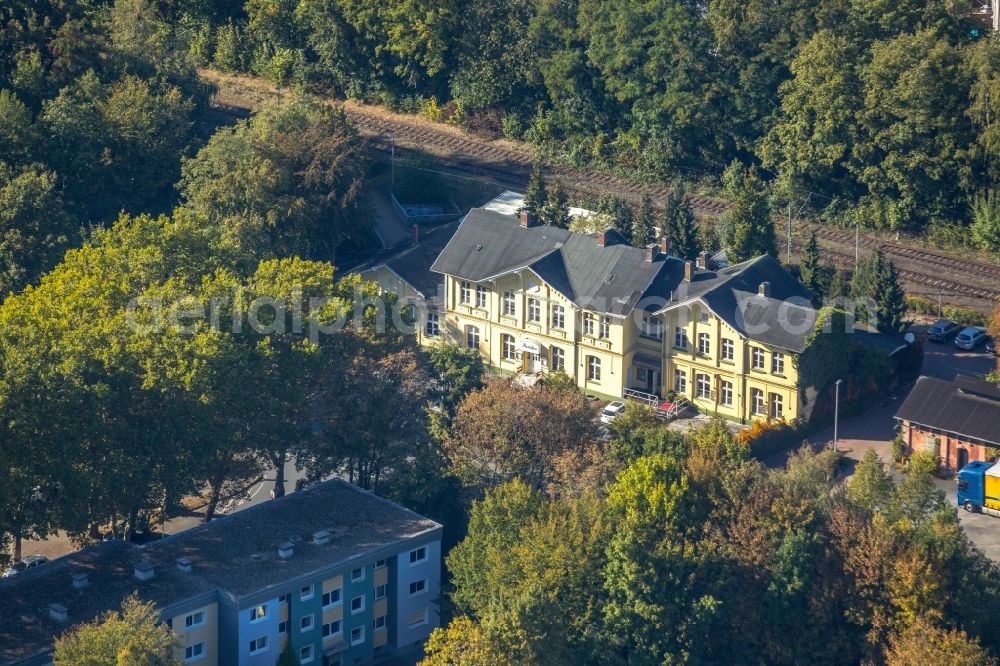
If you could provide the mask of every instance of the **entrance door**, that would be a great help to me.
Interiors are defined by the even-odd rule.
[[[659,395],[661,384],[660,372],[657,370],[647,370],[647,377],[648,383],[647,388],[648,392]]]
[[[532,374],[542,370],[541,357],[539,353],[528,353],[527,373]]]
[[[957,448],[957,469],[960,470],[969,463],[969,454],[967,449],[963,448]]]

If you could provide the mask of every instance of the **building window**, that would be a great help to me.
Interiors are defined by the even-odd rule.
[[[565,311],[563,306],[556,304],[552,304],[552,328],[565,329]]]
[[[355,614],[359,613],[363,611],[365,607],[365,598],[363,594],[362,596],[354,597],[351,602],[351,613]]]
[[[288,603],[290,595],[287,593],[279,596],[278,602],[281,604]]]
[[[540,323],[541,319],[541,314],[540,301],[535,298],[530,298],[528,301],[528,322]]]
[[[681,394],[686,394],[686,372],[679,369],[675,369],[674,374],[674,391]]]
[[[733,361],[734,359],[734,343],[732,339],[723,338],[721,344],[721,356],[722,360]]]
[[[323,608],[328,608],[336,605],[341,602],[341,588],[337,588],[323,594],[322,599],[322,604]]]
[[[314,618],[313,614],[308,614],[310,615],[303,616],[300,621],[300,632],[306,632],[312,630],[314,626]]]
[[[387,565],[387,560],[385,559],[380,559],[375,562],[374,568],[377,570],[378,569],[385,568]]]
[[[753,415],[766,415],[766,406],[764,396],[764,392],[759,389],[753,388],[750,390],[751,404],[751,410]]]
[[[752,348],[751,353],[751,365],[753,369],[760,370],[765,370],[765,353],[763,349],[759,348]]]
[[[411,613],[408,618],[408,624],[410,629],[412,629],[426,624],[428,620],[427,608]]]
[[[587,362],[588,380],[593,381],[600,381],[601,375],[601,362],[599,358],[594,356],[587,356]]]
[[[313,598],[315,589],[313,585],[309,585],[307,586],[302,586],[300,590],[300,598],[303,602],[309,600]]]
[[[584,334],[592,336],[594,335],[595,327],[594,316],[589,313],[585,313],[583,319]]]
[[[607,339],[610,335],[610,318],[606,316],[602,316],[600,322],[600,326],[599,337]]]
[[[706,356],[710,355],[710,337],[708,333],[698,333],[698,353]]]
[[[774,374],[783,375],[784,373],[784,353],[774,352],[772,355],[772,371]]]
[[[641,322],[641,334],[646,337],[662,340],[663,330],[662,320],[654,316],[647,315],[643,315]]]
[[[311,663],[314,659],[314,645],[307,645],[300,648],[300,655],[299,660],[300,664],[304,664]]]
[[[675,327],[674,347],[681,349],[687,349],[687,335],[686,330],[682,327]]]
[[[476,307],[480,309],[487,309],[487,290],[485,286],[479,285],[476,289]]]
[[[711,395],[711,380],[709,375],[700,373],[696,375],[696,392],[698,398],[708,399]]]
[[[341,634],[341,620],[335,620],[327,624],[324,624],[322,628],[322,639],[329,639]]]
[[[414,565],[422,563],[427,560],[427,551],[426,547],[420,547],[409,552],[409,564]]]
[[[356,627],[351,630],[351,645],[354,646],[358,645],[364,642],[365,638],[364,627]]]
[[[286,620],[279,622],[278,628],[278,632],[281,636],[288,633],[289,622]]]
[[[439,325],[439,318],[437,313],[428,312],[425,326],[425,334],[429,337],[436,337],[440,334]]]
[[[409,593],[411,597],[421,594],[426,591],[426,586],[427,582],[426,579],[423,579],[411,582],[409,586]]]
[[[364,568],[357,568],[352,570],[351,577],[352,582],[360,582],[365,580],[365,573]]]
[[[510,291],[506,291],[503,295],[502,306],[502,311],[505,316],[515,316],[516,312],[515,297],[514,292]]]
[[[374,619],[374,630],[376,631],[386,628],[387,615],[380,615]]]
[[[475,326],[469,325],[466,328],[466,340],[468,348],[479,350],[480,336],[479,328]]]
[[[205,655],[205,642],[200,642],[185,648],[185,662],[191,662],[202,659]]]
[[[250,641],[249,646],[249,652],[251,656],[264,653],[268,650],[268,636],[262,636]]]
[[[551,367],[552,371],[556,372],[565,370],[565,354],[564,350],[558,347],[553,346],[550,348],[551,360]]]
[[[265,604],[252,608],[250,612],[250,622],[258,622],[264,620],[267,616],[267,605]]]
[[[720,401],[722,405],[728,406],[732,406],[733,402],[733,386],[731,382],[727,381],[722,381],[721,384]]]
[[[770,395],[770,417],[777,419],[781,419],[783,415],[783,399],[780,394],[772,393]]]
[[[514,337],[509,334],[501,334],[502,350],[502,357],[506,360],[516,360],[517,353],[516,352],[516,346]]]
[[[387,585],[383,584],[375,587],[374,594],[374,599],[379,600],[386,597]]]
[[[185,628],[188,629],[199,627],[205,624],[206,614],[204,610],[200,610],[185,617]]]
[[[471,286],[468,282],[462,281],[460,289],[460,302],[463,304],[471,304]]]

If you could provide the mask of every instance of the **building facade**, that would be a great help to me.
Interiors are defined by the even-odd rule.
[[[0,582],[0,663],[48,665],[54,637],[73,624],[88,621],[116,607],[131,593],[155,604],[179,641],[174,655],[180,663],[204,666],[273,666],[287,647],[296,663],[341,666],[370,663],[384,656],[418,654],[422,643],[439,623],[438,603],[441,570],[440,525],[337,479],[251,508],[143,547],[119,542],[103,543]]]

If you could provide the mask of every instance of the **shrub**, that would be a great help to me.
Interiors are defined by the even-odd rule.
[[[939,314],[944,317],[966,325],[975,326],[984,326],[986,322],[986,315],[974,309],[950,305],[945,305],[939,309],[938,304],[935,300],[921,296],[906,296],[907,311],[912,314],[920,314],[936,318]]]
[[[759,459],[766,458],[778,452],[801,445],[805,437],[805,430],[802,423],[798,421],[790,422],[757,420],[749,428],[740,431],[738,437],[739,442],[748,448],[751,455]]]

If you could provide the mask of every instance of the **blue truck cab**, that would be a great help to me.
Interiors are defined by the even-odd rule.
[[[971,512],[981,512],[995,516],[1000,517],[1000,463],[992,462],[975,461],[968,464],[959,471],[957,478],[956,496],[958,505]]]

